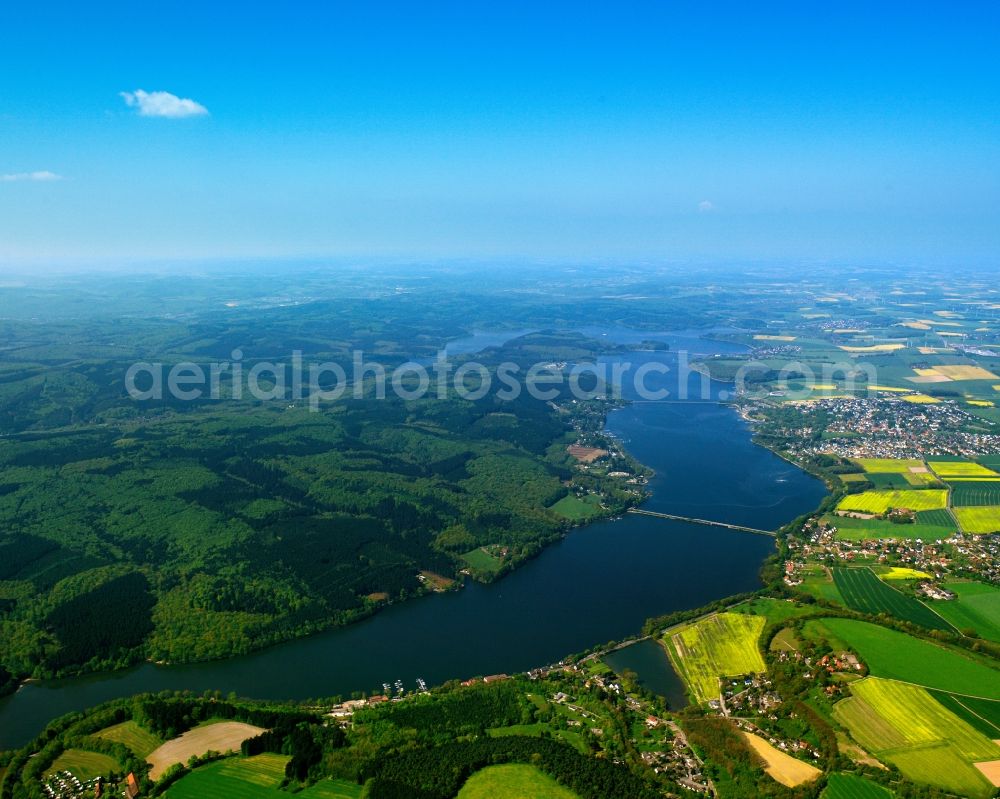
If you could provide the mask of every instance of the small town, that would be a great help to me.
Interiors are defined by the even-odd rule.
[[[970,536],[957,532],[949,538],[926,542],[919,539],[877,538],[858,540],[837,538],[837,526],[816,518],[805,523],[803,530],[807,539],[789,538],[786,544],[793,555],[785,564],[785,584],[791,586],[801,585],[801,571],[810,563],[830,564],[860,562],[905,566],[930,574],[937,580],[959,577],[1000,584],[1000,534]],[[949,598],[944,591],[939,598]]]
[[[746,409],[749,417],[761,421],[768,435],[787,440],[786,448],[793,457],[802,458],[818,455],[830,455],[847,458],[920,458],[930,454],[947,454],[974,458],[984,454],[1000,452],[1000,432],[980,432],[987,424],[951,402],[918,403],[892,397],[836,397],[784,402],[780,410],[794,409],[795,415],[777,414],[773,405],[759,403]]]

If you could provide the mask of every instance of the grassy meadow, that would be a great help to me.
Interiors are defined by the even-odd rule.
[[[134,721],[130,720],[104,729],[94,735],[96,737],[111,741],[122,743],[138,757],[144,758],[164,743],[162,739],[145,729]]]
[[[582,521],[593,517],[601,512],[598,498],[592,495],[582,499],[570,493],[548,508],[553,512],[571,521]]]
[[[533,766],[524,764],[502,764],[488,767],[472,775],[464,785],[458,795],[458,799],[578,799],[578,795]]]
[[[489,552],[482,548],[478,548],[465,553],[460,557],[473,571],[488,575],[494,573],[500,569],[502,565],[502,560]]]
[[[115,759],[105,754],[74,748],[70,748],[61,753],[46,772],[69,771],[82,781],[120,771],[122,767]]]
[[[815,564],[806,567],[802,572],[803,582],[799,589],[818,599],[822,599],[842,605],[846,604],[830,572],[825,567]]]
[[[817,609],[788,600],[765,597],[759,597],[739,604],[730,608],[730,612],[757,616],[765,618],[768,623],[781,622],[791,619],[814,615],[819,612]]]

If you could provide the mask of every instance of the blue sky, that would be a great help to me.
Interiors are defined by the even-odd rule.
[[[0,15],[0,259],[7,261],[134,257],[166,258],[360,254],[411,257],[658,259],[968,260],[995,264],[1000,241],[1000,3],[684,3],[649,3],[113,3],[8,3]]]

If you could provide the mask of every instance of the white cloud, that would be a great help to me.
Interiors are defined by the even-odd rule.
[[[715,205],[711,201],[707,200],[703,200],[698,203],[698,208],[699,212],[706,213],[711,212],[715,210]]]
[[[208,110],[201,104],[189,98],[180,98],[171,93],[162,91],[148,92],[138,89],[133,92],[121,92],[120,95],[128,106],[136,108],[140,116],[154,117],[177,118],[208,115]]]
[[[25,181],[46,182],[62,180],[62,176],[46,170],[41,171],[14,173],[0,175],[0,182],[10,182]]]

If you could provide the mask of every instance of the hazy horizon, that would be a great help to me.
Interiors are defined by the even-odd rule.
[[[1000,68],[994,56],[1000,13],[994,3],[973,3],[947,9],[925,3],[873,8],[853,2],[830,10],[779,4],[765,12],[743,5],[638,4],[624,11],[563,5],[474,8],[463,6],[301,7],[295,13],[232,4],[172,6],[169,13],[121,3],[94,8],[48,3],[6,9],[8,35],[0,61],[0,265],[78,261],[333,257],[698,261],[702,259],[991,263],[1000,244]]]

